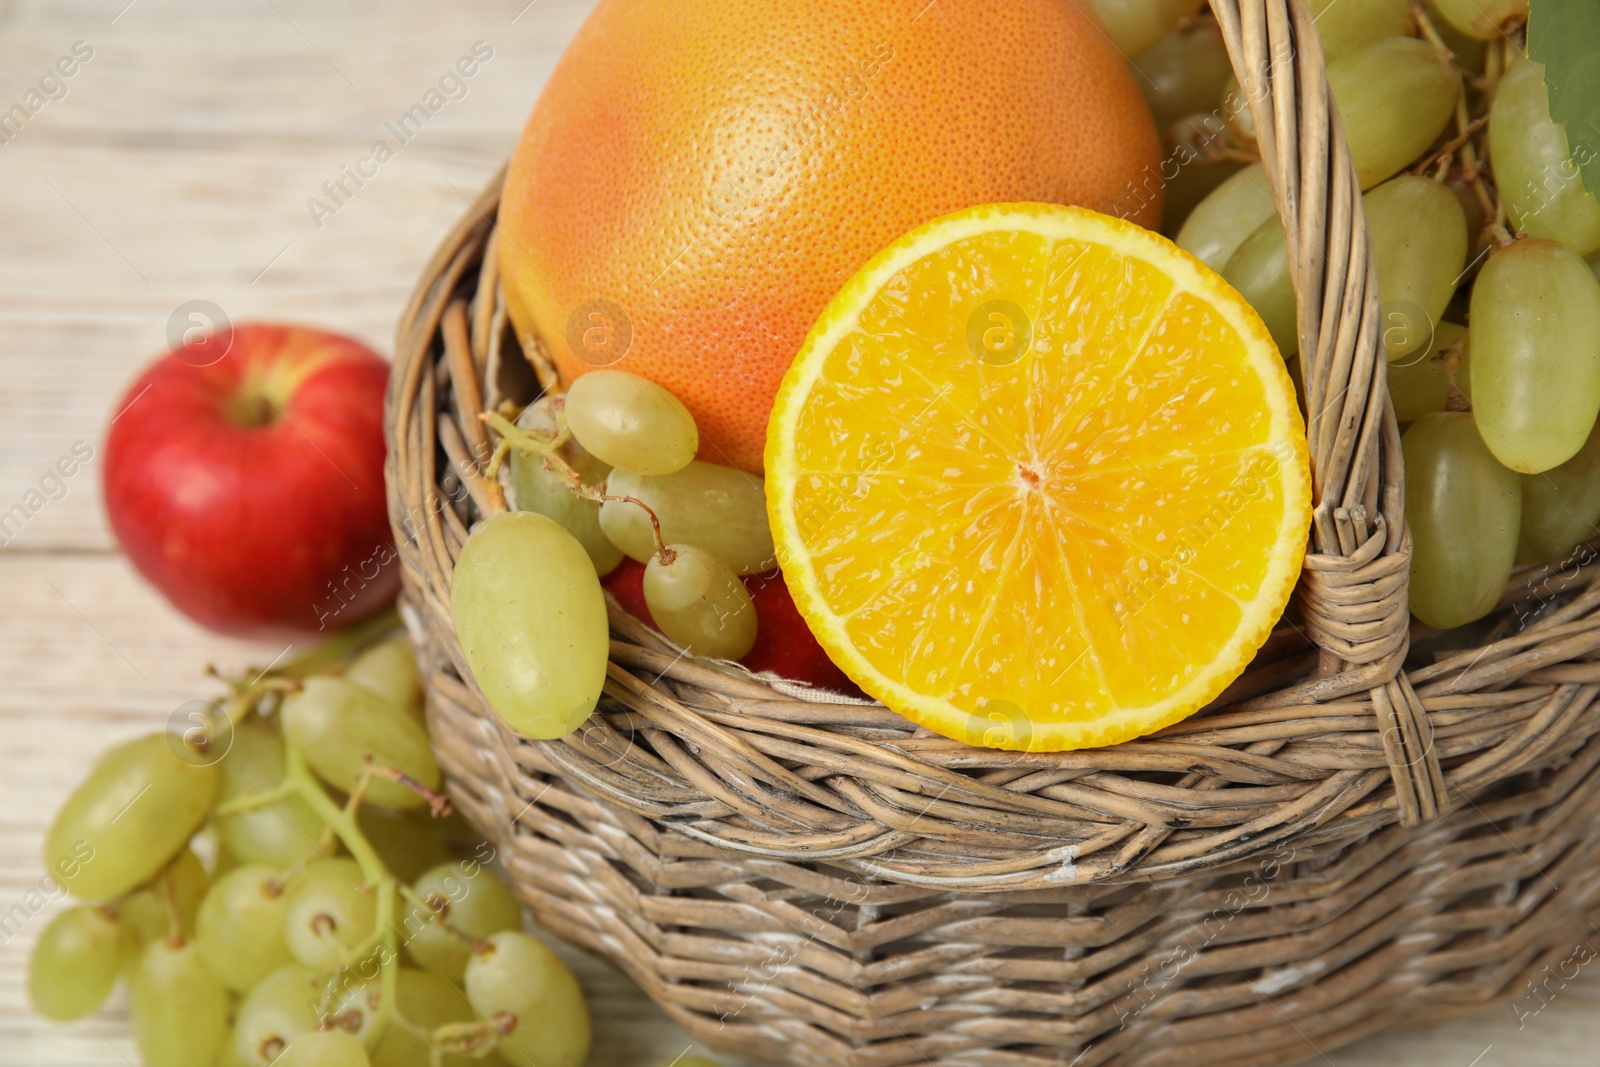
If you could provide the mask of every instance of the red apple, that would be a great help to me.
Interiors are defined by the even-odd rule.
[[[131,387],[115,411],[105,448],[104,491],[110,524],[133,565],[186,615],[213,629],[237,636],[282,639],[345,628],[385,607],[399,588],[397,559],[385,501],[383,408],[388,362],[355,340],[312,329],[250,323],[199,339],[157,360]]]
[[[779,571],[745,576],[743,580],[752,597],[758,618],[756,643],[740,662],[754,672],[770,671],[783,677],[807,682],[815,686],[855,696],[864,694],[831,660],[817,641],[795,606]],[[602,583],[627,612],[654,626],[643,593],[644,565],[626,557]]]
[[[766,574],[746,576],[744,581],[753,599],[758,618],[758,630],[755,644],[740,662],[754,671],[770,671],[783,677],[805,681],[822,688],[859,697],[864,695],[859,688],[828,656],[797,609],[780,572],[774,571]]]
[[[620,564],[602,580],[602,586],[614,596],[625,611],[654,627],[654,621],[646,603],[643,592],[643,577],[646,569],[645,565],[625,556]]]

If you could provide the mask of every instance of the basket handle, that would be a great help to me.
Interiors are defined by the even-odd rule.
[[[1388,394],[1376,274],[1356,171],[1327,82],[1322,50],[1305,0],[1212,0],[1212,6],[1255,124],[1260,152],[1289,245],[1297,300],[1301,364],[1306,396],[1314,507],[1311,540],[1298,593],[1309,635],[1323,654],[1319,677],[1283,693],[1285,706],[1369,693],[1395,786],[1402,823],[1412,825],[1436,818],[1447,805],[1430,722],[1401,670],[1409,645],[1408,574],[1412,542],[1403,520],[1404,478],[1398,428]]]

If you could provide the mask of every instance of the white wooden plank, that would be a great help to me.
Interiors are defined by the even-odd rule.
[[[431,250],[508,153],[542,80],[589,4],[542,0],[513,24],[521,4],[385,4],[378,19],[367,4],[197,5],[141,0],[112,26],[106,3],[18,5],[0,39],[0,109],[15,101],[79,39],[95,50],[66,84],[67,96],[50,102],[0,149],[0,203],[7,241],[0,262],[0,335],[6,339],[8,375],[0,394],[0,418],[9,448],[0,462],[0,514],[27,498],[56,460],[79,439],[97,447],[108,414],[137,370],[164,347],[171,311],[190,298],[211,299],[236,321],[285,317],[351,333],[387,354],[395,317]],[[25,530],[0,529],[6,547],[108,548],[97,488],[98,467],[91,467],[62,498],[28,516]],[[422,98],[462,55],[474,57],[476,72],[405,144],[385,126]],[[377,138],[388,140],[397,154],[339,205],[321,187],[369,153]],[[306,205],[312,197],[338,210],[317,220]],[[352,90],[317,52],[319,48],[358,84]]]

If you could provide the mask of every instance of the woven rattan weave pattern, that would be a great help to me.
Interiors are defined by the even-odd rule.
[[[923,732],[881,706],[833,702],[687,659],[614,604],[611,672],[600,711],[580,733],[553,743],[522,740],[503,728],[471,683],[449,619],[451,569],[472,524],[497,507],[481,473],[491,445],[477,414],[489,403],[531,399],[538,386],[506,323],[492,253],[498,178],[436,254],[399,327],[389,415],[389,494],[404,567],[406,613],[428,677],[431,728],[454,796],[472,820],[499,841],[519,890],[541,925],[617,961],[698,1038],[715,1047],[794,1064],[1268,1064],[1292,1062],[1394,1022],[1450,1014],[1524,994],[1525,975],[1573,956],[1600,916],[1600,706],[1600,591],[1592,552],[1559,571],[1520,572],[1478,644],[1402,673],[1409,646],[1399,438],[1385,395],[1374,280],[1354,174],[1328,95],[1305,6],[1280,0],[1218,0],[1213,6],[1254,107],[1261,145],[1295,252],[1317,511],[1298,603],[1247,674],[1208,711],[1152,737],[1101,750],[1034,755],[977,749]]]

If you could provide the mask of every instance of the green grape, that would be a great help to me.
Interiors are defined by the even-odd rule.
[[[236,1027],[230,1022],[225,1028],[217,1057],[213,1062],[212,1067],[251,1067],[250,1063],[238,1052],[236,1040]]]
[[[1169,155],[1175,159],[1187,158],[1179,152],[1194,151],[1188,163],[1179,167],[1176,174],[1165,182],[1163,190],[1163,234],[1175,238],[1197,207],[1226,182],[1245,168],[1245,164],[1234,158],[1207,158],[1201,150],[1218,135],[1213,131],[1217,120],[1208,116],[1190,116],[1179,120],[1169,131],[1169,144],[1182,143],[1190,147],[1183,149],[1174,149]]]
[[[221,843],[215,832],[214,821],[210,829],[215,841],[213,860],[211,867],[211,878],[213,882],[226,874],[242,865],[237,857]]]
[[[1159,130],[1164,130],[1184,116],[1216,110],[1232,69],[1217,23],[1207,21],[1165,34],[1130,62],[1142,76],[1139,80]]]
[[[1297,305],[1283,227],[1280,219],[1275,214],[1256,229],[1229,258],[1221,274],[1252,306],[1260,316],[1285,359],[1298,354]]]
[[[169,937],[172,933],[172,909],[168,898],[175,902],[180,921],[180,933],[186,937],[194,931],[197,913],[210,887],[210,880],[199,857],[190,848],[184,848],[166,869],[147,885],[126,896],[118,905],[118,915],[123,926],[140,945]]]
[[[312,1030],[296,1035],[275,1063],[275,1067],[369,1067],[370,1061],[360,1041],[350,1034],[339,1030]]]
[[[245,993],[291,958],[283,937],[286,897],[277,872],[268,867],[250,866],[235,869],[218,880],[202,902],[197,918],[195,940],[203,961],[224,987],[234,992]]]
[[[1244,168],[1224,182],[1192,211],[1174,242],[1216,271],[1221,272],[1234,252],[1263,224],[1277,216],[1263,165],[1256,162]]]
[[[665,542],[693,544],[707,551],[741,574],[761,573],[775,566],[775,550],[766,515],[766,500],[761,478],[735,468],[697,461],[675,474],[653,478],[615,469],[606,482],[608,495],[636,497],[656,513]],[[656,545],[648,515],[637,504],[621,501],[607,501],[601,508],[600,523],[607,536],[631,558],[644,563],[655,555]]]
[[[1410,566],[1410,606],[1414,614],[1426,624],[1445,630],[1481,618],[1493,608],[1507,585],[1516,552],[1521,510],[1521,491],[1517,476],[1498,462],[1480,438],[1472,417],[1466,413],[1435,413],[1422,416],[1407,431],[1402,442],[1405,470],[1406,517],[1413,537],[1413,553]]]
[[[281,869],[289,867],[316,845],[325,826],[300,796],[290,795],[253,809],[217,817],[215,824],[220,844],[241,862]],[[287,771],[282,737],[259,722],[247,721],[236,729],[232,746],[220,767],[218,804],[270,790],[282,782]]]
[[[79,906],[59,914],[47,925],[33,949],[29,963],[29,993],[36,1012],[54,1021],[72,1021],[99,1010],[117,979],[126,949],[125,931],[114,917],[99,907]]]
[[[503,930],[521,930],[522,916],[519,904],[509,887],[480,864],[445,863],[426,871],[412,886],[413,891],[426,902],[439,918],[461,933],[480,940]],[[456,981],[462,978],[471,953],[469,945],[422,914],[411,914],[406,922],[410,936],[404,945],[417,964],[428,971]]]
[[[406,812],[393,812],[385,809],[363,808],[357,816],[360,829],[392,875],[400,882],[412,883],[428,869],[446,863],[465,860],[469,857],[492,858],[494,852],[482,833],[476,829],[454,808],[444,817],[434,817],[425,809]]]
[[[343,676],[349,681],[376,694],[404,711],[420,725],[426,727],[423,715],[423,690],[417,663],[407,637],[400,635],[381,642],[363,651],[350,663]]]
[[[1125,56],[1133,56],[1146,49],[1164,34],[1172,30],[1183,17],[1193,15],[1200,10],[1205,0],[1090,0],[1090,4],[1115,47]]]
[[[590,716],[599,699],[606,676],[609,653],[609,626],[605,601],[595,570],[583,548],[562,526],[540,514],[508,511],[480,524],[461,550],[454,573],[451,602],[455,632],[473,676],[491,707],[511,728],[527,736],[548,740],[571,732]]]
[[[1387,367],[1388,384],[1397,419],[1403,423],[1414,421],[1424,415],[1449,410],[1453,389],[1462,401],[1470,402],[1469,347],[1463,339],[1465,327],[1444,320],[1434,332],[1434,344],[1426,354],[1415,352],[1401,360],[1390,362]],[[1458,340],[1463,343],[1453,352]]]
[[[216,766],[191,763],[175,754],[173,736],[159,732],[116,746],[102,756],[58,812],[46,836],[43,851],[44,868],[81,900],[110,900],[147,881],[168,864],[201,825],[216,793]]]
[[[1502,77],[1492,105],[1489,129],[1489,150],[1497,184],[1515,228],[1529,236],[1557,240],[1581,256],[1600,250],[1600,202],[1585,188],[1577,165],[1573,159],[1563,126],[1550,119],[1544,76],[1539,66],[1519,54]]]
[[[496,1049],[507,1063],[535,1067],[578,1067],[587,1055],[590,1039],[590,1021],[582,991],[573,975],[553,952],[539,941],[521,932],[505,931],[492,936],[470,959],[464,978],[466,995],[474,1008],[485,1018],[510,1024]]]
[[[660,1061],[655,1067],[721,1067],[715,1061],[703,1056],[682,1056],[671,1059]]]
[[[757,616],[751,596],[737,574],[706,551],[690,545],[668,545],[669,563],[659,554],[648,562],[643,580],[643,593],[652,618],[663,633],[694,655],[736,660],[751,651],[757,634]]]
[[[1526,20],[1529,10],[1528,0],[1432,0],[1432,5],[1441,17],[1461,32],[1479,40],[1490,41],[1502,36],[1502,27],[1509,23]]]
[[[1363,198],[1364,213],[1370,230],[1378,280],[1384,342],[1389,360],[1402,359],[1431,345],[1435,327],[1453,295],[1466,262],[1468,238],[1465,215],[1455,195],[1441,183],[1415,176],[1401,176],[1371,190]]]
[[[1311,0],[1310,6],[1322,44],[1325,60],[1329,62],[1345,54],[1359,50],[1384,38],[1405,34],[1411,12],[1406,0]]]
[[[1502,464],[1527,475],[1547,470],[1574,456],[1585,442],[1600,410],[1600,283],[1581,257],[1553,241],[1523,238],[1490,255],[1471,291],[1471,385],[1474,411],[1483,439]]]
[[[1461,69],[1484,74],[1487,51],[1486,41],[1471,36],[1458,29],[1440,14],[1436,3],[1431,0],[1426,4],[1426,12],[1436,31],[1455,56],[1456,62]]]
[[[410,1021],[431,1029],[446,1025],[474,1022],[477,1016],[466,996],[457,985],[441,976],[403,967],[398,973],[396,999],[401,1014]],[[374,1067],[431,1067],[428,1043],[398,1027],[390,1027],[373,1054]],[[445,1055],[439,1067],[468,1067],[483,1060],[462,1055]]]
[[[315,1029],[318,1023],[317,1006],[322,996],[322,983],[313,971],[297,963],[290,963],[276,970],[247,994],[238,1009],[235,1025],[235,1051],[250,1067],[268,1067],[298,1035]]]
[[[380,808],[363,806],[357,814],[358,827],[386,867],[398,880],[409,883],[430,867],[449,861],[454,853],[448,840],[447,828],[452,830],[459,825],[459,816],[454,813],[448,820],[434,820],[426,809],[400,812]]]
[[[409,1022],[431,1029],[446,1025],[472,1022],[478,1017],[463,992],[447,978],[409,968],[400,968],[396,975],[396,1000],[399,1012]],[[370,1053],[373,1067],[431,1067],[429,1043],[391,1022],[376,1046]],[[364,1041],[381,1005],[380,984],[374,980],[348,989],[338,1002],[335,1013],[351,1032]],[[467,1067],[480,1062],[465,1055],[444,1055],[441,1067]]]
[[[1342,116],[1343,127],[1362,189],[1369,189],[1394,175],[1418,158],[1436,139],[1453,117],[1461,81],[1448,57],[1429,43],[1410,37],[1389,37],[1330,62],[1326,75]]]
[[[543,456],[537,453],[525,455],[514,448],[511,453],[511,474],[517,509],[541,514],[557,522],[576,538],[590,556],[598,575],[606,576],[620,564],[623,554],[604,534],[599,525],[599,502],[579,497],[566,477],[545,467]],[[560,448],[560,456],[579,476],[585,485],[602,486],[612,466],[593,456],[575,440],[570,440]],[[556,423],[548,395],[526,409],[516,422],[519,427],[549,437],[556,433]]]
[[[1561,559],[1576,545],[1600,535],[1600,427],[1591,432],[1583,448],[1564,464],[1539,474],[1521,475],[1522,501],[1521,525],[1516,563],[1521,564],[1536,563]]]
[[[381,982],[376,976],[360,982],[347,981],[341,988],[337,1000],[332,1003],[328,1017],[323,1020],[324,1025],[333,1022],[356,1037],[365,1045],[372,1044],[369,1034],[379,1014],[382,999]]]
[[[1464,170],[1457,168],[1451,170],[1446,179],[1446,186],[1456,198],[1463,211],[1469,238],[1469,266],[1463,277],[1463,284],[1478,264],[1488,238],[1484,228],[1487,218],[1484,204],[1477,194],[1475,186]]]
[[[644,377],[617,370],[600,369],[574,379],[567,392],[565,410],[567,424],[578,443],[602,462],[641,474],[657,476],[675,473],[693,460],[700,444],[697,427],[687,407],[664,387]]]
[[[1231,75],[1223,86],[1222,97],[1227,129],[1237,147],[1251,154],[1259,154],[1253,113],[1250,108],[1250,97],[1244,91],[1236,75]],[[1258,87],[1257,92],[1263,91]]]
[[[217,1056],[226,1029],[227,997],[222,987],[205,966],[193,942],[178,944],[159,939],[146,947],[130,976],[130,1012],[137,1044],[146,1067],[210,1067]]]
[[[307,866],[291,883],[287,890],[283,907],[283,939],[294,958],[309,968],[323,969],[344,965],[351,950],[371,935],[375,927],[378,891],[366,883],[360,868],[352,859],[318,860]]]
[[[370,757],[372,764],[396,769],[430,789],[440,788],[440,771],[424,730],[396,706],[373,693],[341,678],[312,677],[283,701],[282,714],[284,735],[305,757],[308,764],[327,783],[348,792],[362,775]],[[378,806],[402,809],[423,806],[427,800],[407,786],[386,777],[374,776],[367,787],[364,800]]]
[[[1165,184],[1163,195],[1164,222],[1161,232],[1165,235],[1174,238],[1198,206],[1230,178],[1236,175],[1245,165],[1236,160],[1223,159],[1212,161],[1198,161],[1182,168],[1176,176]]]

